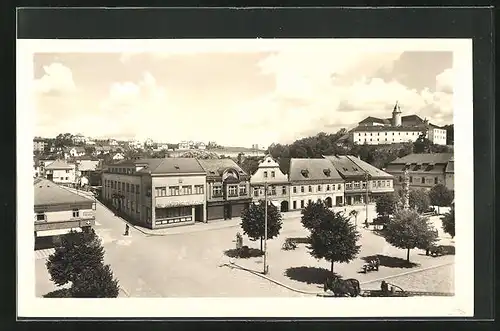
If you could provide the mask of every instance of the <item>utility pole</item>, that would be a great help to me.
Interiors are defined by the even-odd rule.
[[[365,192],[366,194],[365,200],[366,218],[366,222],[368,222],[368,206],[369,188],[368,189],[369,181],[369,176],[368,172],[365,172],[365,176],[366,188]]]
[[[264,232],[264,248],[263,265],[264,271],[263,269],[263,274],[267,274],[268,270],[267,263],[267,245],[268,227],[267,222],[268,224],[268,214],[267,216],[268,210],[268,185],[267,180],[264,185],[264,190],[265,190],[264,194],[265,198],[265,208],[264,227],[265,227]]]

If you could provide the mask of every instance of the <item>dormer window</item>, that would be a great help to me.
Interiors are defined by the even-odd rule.
[[[324,169],[323,171],[325,175],[325,176],[330,177],[331,173],[331,170],[329,169]]]
[[[301,171],[302,176],[306,178],[308,178],[308,173],[309,173],[307,169],[305,169]]]

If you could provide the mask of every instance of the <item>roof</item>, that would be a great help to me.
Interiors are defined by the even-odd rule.
[[[99,161],[85,160],[81,160],[79,164],[78,165],[78,169],[81,171],[92,171],[96,170],[99,164]]]
[[[230,159],[199,159],[197,160],[200,165],[206,172],[208,176],[214,176],[221,177],[223,170],[228,168],[232,168],[236,170],[240,176],[248,176],[248,174],[242,170],[234,160]]]
[[[336,170],[330,161],[326,159],[308,159],[292,158],[290,161],[289,180],[293,182],[296,181],[311,181],[342,180],[342,178]]]
[[[391,162],[390,164],[407,164],[407,163],[411,164],[424,163],[445,164],[449,162],[453,157],[453,153],[413,153],[415,154],[410,154],[401,158],[399,158]]]
[[[383,119],[370,116],[359,122],[359,124],[364,123],[374,123],[372,122],[383,124],[390,124],[390,119]]]
[[[422,126],[396,126],[398,127],[390,126],[364,126],[360,125],[351,130],[355,132],[358,131],[372,131],[376,132],[393,131],[416,131],[420,132],[426,129]]]
[[[146,167],[139,171],[153,174],[168,173],[194,173],[205,174],[206,172],[201,166],[195,158],[165,158],[161,159],[149,159],[135,160],[135,165],[146,164]]]
[[[333,164],[333,165],[340,174],[345,179],[364,177],[366,173],[373,178],[392,178],[393,176],[365,162],[354,156],[342,155],[335,155],[333,156],[324,156],[324,158]]]
[[[46,179],[40,178],[34,180],[34,206],[45,205],[63,204],[78,203],[93,203],[93,200],[87,198],[72,192]]]
[[[63,169],[73,169],[74,167],[74,165],[70,164],[69,165],[66,161],[60,160],[56,160],[45,167],[46,170]]]
[[[444,164],[437,164],[433,165],[427,164],[422,163],[421,165],[415,164],[408,167],[404,164],[398,163],[400,164],[389,164],[386,169],[387,172],[395,174],[402,174],[406,168],[410,173],[416,172],[420,173],[433,174],[441,174],[445,171],[446,165]]]

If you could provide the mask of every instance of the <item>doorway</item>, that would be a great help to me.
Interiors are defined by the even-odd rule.
[[[225,221],[227,219],[232,219],[232,208],[231,204],[228,204],[224,205],[224,217]]]
[[[282,201],[281,204],[280,208],[281,210],[279,211],[284,212],[288,212],[289,208],[289,204],[288,201]]]

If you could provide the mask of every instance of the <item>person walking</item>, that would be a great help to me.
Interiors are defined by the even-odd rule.
[[[125,226],[125,236],[128,236],[129,234],[129,226],[127,223]]]

